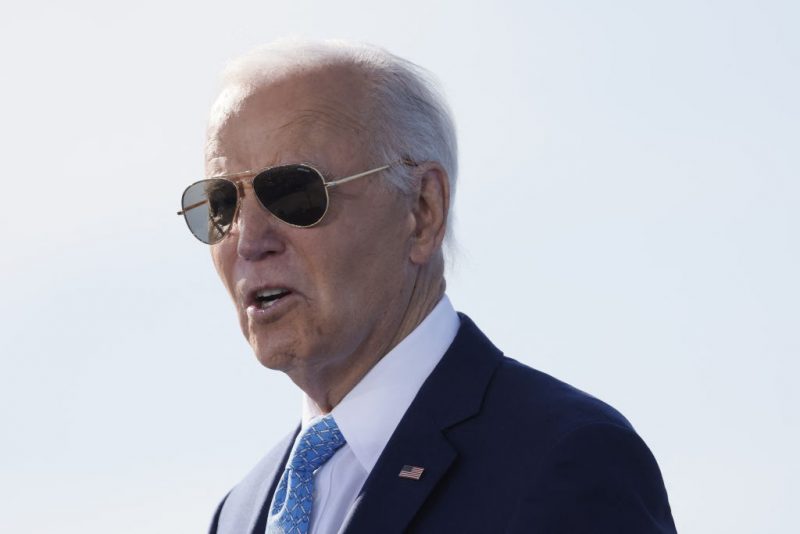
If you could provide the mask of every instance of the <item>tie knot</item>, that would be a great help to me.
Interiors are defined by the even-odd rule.
[[[327,414],[305,430],[299,441],[289,463],[289,467],[299,474],[309,475],[329,460],[338,449],[345,444],[345,440],[332,416]]]

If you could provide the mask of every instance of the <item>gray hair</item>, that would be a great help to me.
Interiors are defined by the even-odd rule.
[[[223,73],[223,91],[239,92],[236,88],[256,86],[299,70],[333,64],[353,66],[363,73],[370,84],[373,108],[370,152],[381,163],[408,157],[417,162],[431,161],[439,163],[448,174],[450,186],[450,212],[448,218],[446,241],[452,246],[452,217],[458,171],[456,131],[451,112],[433,76],[426,70],[377,46],[341,40],[313,41],[281,40],[258,48],[232,61]],[[395,165],[388,171],[387,176],[390,182],[402,192],[410,193],[414,187],[413,170],[404,165]]]

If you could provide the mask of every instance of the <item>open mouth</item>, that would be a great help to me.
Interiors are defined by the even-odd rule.
[[[256,307],[263,309],[271,307],[281,299],[290,294],[290,290],[280,288],[278,289],[266,289],[257,292],[255,296],[255,303]]]

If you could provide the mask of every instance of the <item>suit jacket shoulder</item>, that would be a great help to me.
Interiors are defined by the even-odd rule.
[[[505,477],[504,485],[513,488],[505,494],[515,505],[504,508],[508,513],[503,532],[527,532],[532,531],[581,533],[602,532],[639,533],[665,533],[676,532],[663,481],[655,459],[627,419],[618,411],[604,402],[555,378],[503,356],[487,390],[482,409],[473,426],[466,422],[453,439],[471,440],[469,434],[487,432],[498,437],[505,436],[506,443],[497,452],[499,465],[519,474]],[[501,455],[514,460],[503,462]]]
[[[607,424],[633,431],[632,425],[619,411],[593,396],[547,374],[527,366],[507,356],[502,356],[499,365],[487,390],[483,407],[487,417],[494,420],[512,419],[518,427],[516,435],[529,436],[538,442],[553,445],[568,434],[583,426],[598,424]]]
[[[499,532],[595,533],[606,532],[637,534],[675,532],[667,497],[655,459],[629,423],[617,410],[580,390],[503,355],[465,315],[456,339],[415,398],[366,482],[345,533],[394,532],[480,533]],[[398,479],[398,470],[405,464],[426,468],[420,481]]]

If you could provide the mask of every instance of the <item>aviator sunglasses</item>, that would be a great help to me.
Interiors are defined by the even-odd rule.
[[[309,164],[289,164],[257,170],[215,176],[194,183],[187,187],[182,196],[181,209],[177,214],[183,215],[191,233],[202,242],[211,245],[219,242],[229,233],[240,207],[240,199],[244,194],[244,186],[249,183],[262,207],[284,223],[301,228],[313,227],[322,221],[328,209],[330,200],[327,189],[386,170],[396,163],[412,166],[417,164],[407,157],[395,162],[350,176],[327,182],[322,173]],[[254,175],[250,181],[233,179]]]

